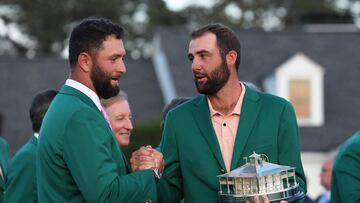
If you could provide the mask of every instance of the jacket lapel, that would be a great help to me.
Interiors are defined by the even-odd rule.
[[[65,85],[61,88],[61,89],[59,93],[65,94],[72,95],[77,97],[85,103],[92,107],[93,108],[98,110],[100,115],[101,113],[93,101],[86,95],[80,91],[72,87]]]
[[[260,98],[257,92],[246,86],[246,90],[243,101],[240,117],[237,133],[235,141],[233,153],[231,166],[231,170],[235,169],[237,166],[242,154],[246,144],[248,138],[251,133],[257,117],[260,111],[261,107],[258,103],[258,102]]]
[[[103,117],[103,116],[93,101],[86,95],[80,91],[72,87],[65,85],[61,88],[60,93],[72,95],[77,97],[85,103],[97,110],[101,117]],[[119,150],[125,164],[125,166],[127,173],[130,173],[130,167],[120,146],[116,146],[120,149]],[[115,136],[112,137],[114,138],[116,145],[117,143]],[[104,122],[106,122],[105,118],[104,117]],[[111,129],[110,131],[112,132]],[[107,125],[108,127],[108,124]],[[110,127],[109,128],[110,130]]]
[[[196,110],[194,112],[193,110],[193,115],[198,126],[201,132],[202,137],[203,136],[212,152],[222,169],[226,169],[221,153],[220,147],[213,127],[208,106],[208,102],[207,101],[206,96],[202,96],[197,100],[199,101],[195,101]]]
[[[33,134],[30,140],[30,143],[35,144],[33,145],[37,146],[38,137],[37,139],[34,134]]]
[[[0,187],[3,191],[5,188],[5,179],[6,177],[4,169],[5,168],[2,162],[4,161],[1,159],[1,156],[0,159],[0,166],[3,177],[0,176]],[[3,178],[4,176],[4,180]]]

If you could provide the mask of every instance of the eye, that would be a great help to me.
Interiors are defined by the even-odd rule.
[[[199,54],[199,57],[202,59],[204,59],[208,56],[206,54],[202,53],[203,54]]]
[[[123,116],[119,116],[118,115],[117,120],[120,121],[124,120],[125,117]]]
[[[115,62],[118,58],[119,57],[111,57],[110,60],[111,62]]]
[[[194,58],[195,57],[191,54],[189,54],[188,57],[189,61],[192,62],[193,62]]]

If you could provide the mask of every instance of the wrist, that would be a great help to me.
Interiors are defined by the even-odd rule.
[[[162,174],[158,168],[153,168],[151,169],[153,173],[153,175],[156,181],[160,180],[162,175]]]

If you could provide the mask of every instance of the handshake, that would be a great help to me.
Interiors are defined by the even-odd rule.
[[[133,152],[130,161],[131,167],[133,171],[133,172],[141,170],[150,169],[154,170],[155,176],[158,180],[159,179],[164,169],[164,162],[162,153],[154,149],[150,146],[149,145],[145,147],[143,146],[139,149]]]

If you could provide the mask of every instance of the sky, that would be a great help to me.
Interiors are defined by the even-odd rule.
[[[193,5],[199,5],[207,7],[211,7],[217,0],[182,0],[163,0],[165,1],[167,5],[170,10],[177,11],[182,9],[186,7],[186,6]]]

